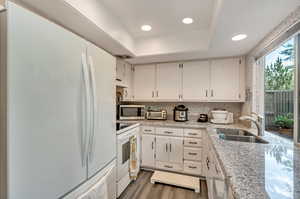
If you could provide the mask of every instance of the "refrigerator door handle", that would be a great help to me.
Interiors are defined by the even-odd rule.
[[[92,114],[91,123],[91,133],[89,139],[89,147],[88,154],[90,163],[92,161],[93,161],[94,150],[95,138],[94,140],[96,128],[97,122],[96,120],[97,116],[97,98],[96,87],[95,70],[92,57],[90,55],[88,61],[89,63],[89,64],[91,83],[92,97],[91,99],[92,103],[92,107],[91,116]]]
[[[83,78],[84,90],[85,93],[84,98],[84,104],[83,106],[84,116],[82,120],[82,125],[81,144],[82,164],[83,167],[86,167],[87,160],[88,142],[87,144],[88,138],[88,132],[89,134],[91,128],[89,122],[91,118],[90,117],[90,111],[91,107],[90,102],[90,91],[89,84],[90,86],[89,79],[89,75],[87,63],[87,58],[85,53],[82,53],[81,59],[82,63]]]

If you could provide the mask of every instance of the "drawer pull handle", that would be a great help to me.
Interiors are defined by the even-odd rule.
[[[188,166],[188,168],[192,169],[196,169],[198,167],[194,166]]]
[[[173,166],[165,165],[163,166],[166,168],[173,168]]]
[[[197,155],[197,153],[192,153],[190,152],[187,154],[192,155]]]
[[[163,132],[169,134],[171,134],[175,132],[165,131]]]
[[[196,133],[187,133],[190,135],[199,135]]]
[[[148,129],[143,130],[146,132],[152,132],[152,130]]]
[[[197,142],[189,142],[189,144],[197,144]]]

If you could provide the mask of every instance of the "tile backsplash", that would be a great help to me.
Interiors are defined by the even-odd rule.
[[[234,116],[234,120],[238,120],[236,119],[241,115],[242,103],[220,103],[208,102],[210,103],[202,102],[185,102],[181,103],[169,102],[134,102],[134,104],[142,105],[146,105],[146,110],[149,108],[163,109],[167,110],[168,119],[172,120],[173,118],[173,111],[174,107],[180,104],[182,104],[186,106],[189,110],[189,120],[197,120],[199,116],[200,113],[208,114],[211,110],[216,109],[224,109],[228,111],[233,112]]]

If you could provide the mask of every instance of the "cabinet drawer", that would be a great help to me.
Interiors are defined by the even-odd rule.
[[[201,147],[202,145],[202,141],[201,139],[189,138],[184,138],[184,146],[191,147]]]
[[[184,150],[184,159],[187,160],[191,160],[200,161],[202,157],[202,149],[200,148],[191,148],[185,147]]]
[[[150,126],[142,126],[142,133],[147,134],[155,134],[155,128]]]
[[[156,134],[161,135],[177,136],[178,136],[182,137],[183,135],[183,129],[175,128],[156,128]]]
[[[202,164],[199,162],[188,161],[184,161],[184,172],[187,173],[197,175],[202,175]]]
[[[184,136],[186,137],[201,138],[202,136],[203,131],[206,131],[203,129],[184,129]]]
[[[175,171],[183,171],[183,164],[178,164],[174,163],[164,162],[156,161],[156,168],[164,170]]]

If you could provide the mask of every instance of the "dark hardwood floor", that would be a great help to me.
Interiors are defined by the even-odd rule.
[[[201,181],[201,193],[197,194],[192,190],[161,184],[154,184],[154,185],[150,183],[150,179],[152,175],[152,172],[145,171],[141,171],[137,180],[129,185],[126,190],[122,193],[119,199],[208,199],[207,192],[206,184],[205,181]]]

